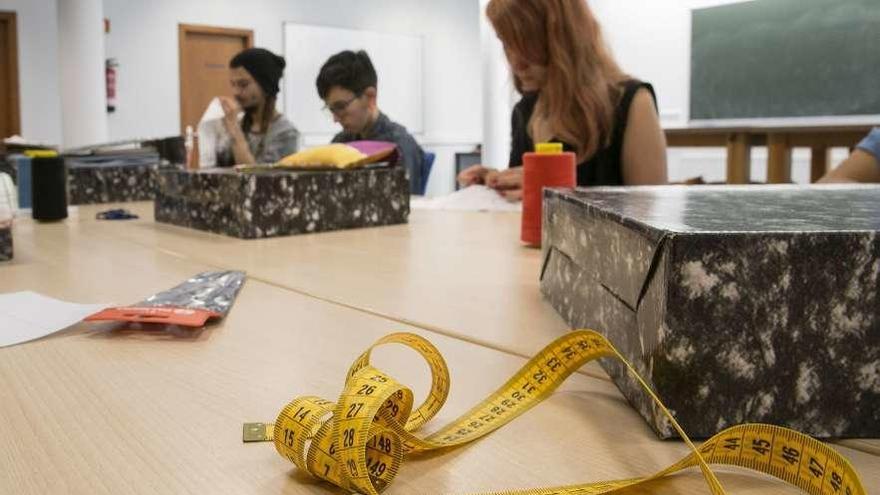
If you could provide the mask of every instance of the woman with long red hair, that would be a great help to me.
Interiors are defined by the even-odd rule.
[[[535,142],[563,142],[566,150],[574,152],[578,156],[577,180],[578,186],[662,184],[667,180],[665,139],[659,124],[653,88],[650,84],[630,78],[617,65],[603,41],[599,24],[584,0],[491,0],[487,7],[487,15],[501,41],[514,78],[514,84],[523,97],[513,110],[511,152],[508,170],[501,172],[477,165],[463,171],[457,179],[463,186],[482,183],[494,188],[509,199],[520,199],[522,194],[522,154],[533,150]]]

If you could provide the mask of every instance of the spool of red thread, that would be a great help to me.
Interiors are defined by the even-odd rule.
[[[573,188],[576,184],[576,154],[569,152],[563,152],[562,143],[538,143],[534,153],[527,153],[523,155],[523,205],[521,231],[521,239],[526,245],[537,247],[541,246],[542,211],[543,189],[547,187],[554,187]]]

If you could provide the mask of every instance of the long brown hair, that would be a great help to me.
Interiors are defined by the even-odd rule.
[[[276,100],[275,96],[266,95],[262,107],[262,113],[260,125],[260,133],[263,134],[254,157],[259,160],[258,155],[263,153],[269,126],[272,122],[275,114]],[[251,132],[254,123],[253,118],[253,112],[246,111],[241,123],[242,130],[246,135]]]
[[[628,78],[615,62],[603,40],[600,25],[584,0],[490,0],[486,10],[487,16],[505,47],[519,54],[530,62],[547,68],[546,84],[540,89],[540,98],[534,114],[547,120],[554,137],[570,144],[574,147],[580,160],[587,159],[609,143],[614,122],[615,108],[622,92],[621,83]],[[522,92],[519,81],[515,79],[516,88]]]

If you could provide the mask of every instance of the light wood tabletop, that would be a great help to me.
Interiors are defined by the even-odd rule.
[[[372,342],[391,331],[411,331],[429,338],[449,361],[453,386],[447,406],[425,429],[433,432],[494,390],[526,362],[521,357],[293,291],[261,276],[250,276],[226,320],[194,334],[168,334],[102,324],[82,324],[32,343],[0,349],[0,494],[87,493],[341,493],[338,489],[310,480],[277,454],[271,444],[242,444],[240,427],[244,421],[272,421],[280,408],[296,395],[313,394],[335,400],[351,361]],[[609,381],[575,373],[549,400],[485,439],[451,452],[409,458],[388,493],[473,493],[647,475],[688,453],[682,442],[660,441]],[[67,222],[44,225],[22,220],[15,225],[16,259],[0,266],[0,292],[31,290],[75,302],[132,303],[177,284],[195,273],[221,266],[248,268],[184,252],[183,246],[222,252],[233,259],[256,260],[275,255],[278,269],[303,262],[295,250],[285,254],[283,243],[249,244],[151,224],[147,217],[141,222],[95,222],[93,208],[81,208]],[[413,352],[391,347],[376,352],[375,363],[414,388],[417,398],[425,396],[429,382],[427,368]],[[735,494],[801,493],[765,477],[727,468],[718,470],[723,485]],[[880,486],[880,458],[870,452],[871,443],[860,450],[838,445],[837,449],[851,460],[871,494]],[[627,493],[701,494],[709,492],[696,470]],[[532,355],[565,328],[561,325],[519,347]],[[316,267],[309,274],[331,273],[340,287],[358,272]],[[419,214],[413,218],[413,228],[456,221]],[[453,291],[434,295],[436,305],[453,304],[463,296]],[[379,243],[386,229],[360,232],[363,244]],[[324,237],[310,236],[299,242],[318,253]],[[345,250],[337,234],[326,235],[330,251]],[[355,270],[355,258],[368,265],[371,254],[352,256],[348,269]],[[408,276],[424,276],[425,268],[413,267]],[[393,272],[384,279],[393,282],[405,276]],[[475,241],[471,251],[490,250]],[[313,263],[328,264],[318,258],[305,258]],[[474,317],[490,319],[488,311]],[[368,254],[381,248],[365,246]]]
[[[519,213],[504,213],[413,211],[409,223],[404,225],[258,240],[243,240],[152,222],[152,203],[135,203],[124,206],[141,215],[141,220],[123,225],[87,223],[87,228],[157,251],[163,251],[213,266],[245,270],[254,279],[367,311],[522,356],[528,356],[569,329],[564,321],[541,295],[539,289],[541,254],[539,250],[522,246],[519,241]],[[81,207],[82,218],[91,218],[98,209],[94,207]]]

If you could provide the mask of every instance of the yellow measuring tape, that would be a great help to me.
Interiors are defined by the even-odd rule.
[[[620,359],[666,415],[692,453],[677,463],[651,476],[562,487],[500,492],[494,495],[579,495],[608,493],[648,482],[691,467],[699,467],[713,495],[726,493],[708,465],[721,464],[737,466],[768,474],[815,495],[866,495],[856,471],[845,458],[825,444],[795,431],[771,425],[751,424],[735,426],[718,433],[698,448],[691,441],[671,414],[631,365],[600,333],[581,329],[561,337],[545,348],[493,394],[438,432],[425,437],[414,434],[441,409],[448,395],[450,384],[448,368],[441,354],[429,341],[415,334],[395,333],[380,339],[356,360],[349,371],[343,392],[336,403],[316,397],[298,397],[282,410],[274,424],[252,423],[244,424],[244,441],[273,441],[278,452],[304,471],[344,489],[368,495],[376,495],[389,485],[397,474],[405,455],[459,446],[477,439],[501,427],[544,400],[571,374],[587,362],[599,358],[608,357]],[[413,411],[413,392],[388,375],[370,365],[370,353],[377,345],[400,343],[415,350],[428,362],[432,375],[431,389],[426,401]]]

